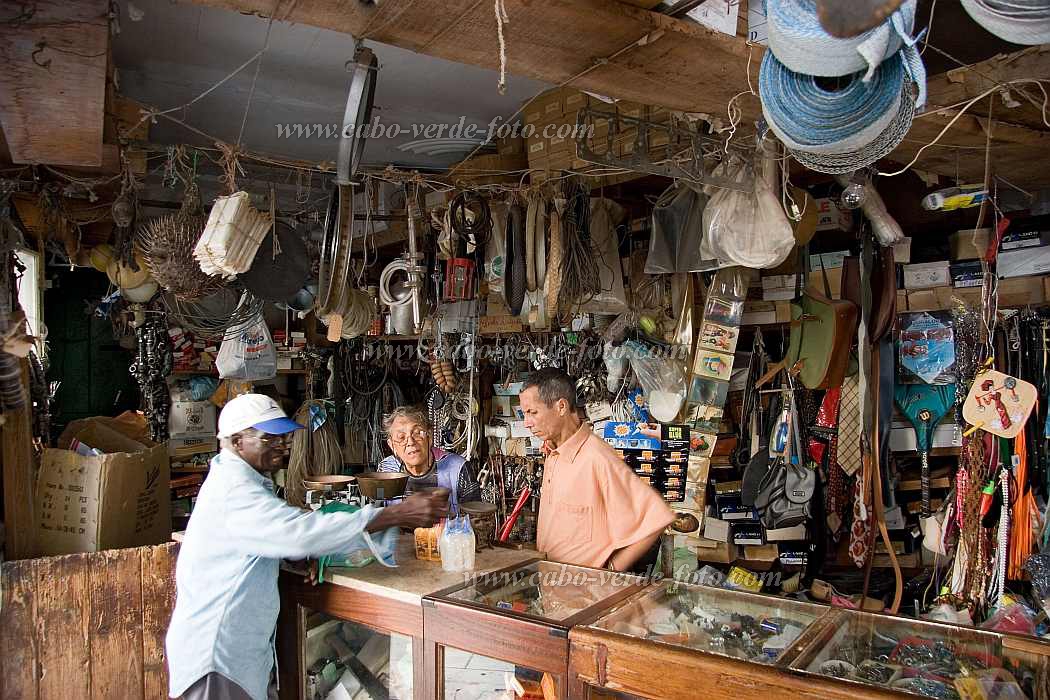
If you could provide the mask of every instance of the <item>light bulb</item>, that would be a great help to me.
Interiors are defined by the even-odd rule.
[[[841,197],[841,203],[844,208],[852,210],[860,208],[865,202],[867,198],[867,188],[865,184],[855,182],[851,182],[843,191]]]

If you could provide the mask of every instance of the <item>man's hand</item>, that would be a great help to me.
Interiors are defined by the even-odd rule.
[[[443,494],[431,494],[414,495],[407,497],[400,503],[385,507],[377,516],[370,521],[366,529],[369,533],[384,530],[390,527],[397,526],[412,529],[419,527],[432,527],[442,518],[447,517],[448,507],[448,498]]]

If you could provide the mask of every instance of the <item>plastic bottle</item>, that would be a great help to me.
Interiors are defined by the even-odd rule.
[[[456,523],[455,519],[448,519],[445,524],[439,540],[439,550],[441,557],[442,571],[451,572],[457,571],[457,567],[455,544]]]
[[[473,570],[475,566],[476,550],[476,536],[471,524],[469,515],[464,517],[462,540],[463,538],[463,544],[462,561],[463,567],[460,571],[469,571]]]

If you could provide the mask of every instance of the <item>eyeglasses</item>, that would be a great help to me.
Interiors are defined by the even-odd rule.
[[[272,446],[285,444],[289,434],[277,434],[255,433],[249,435],[256,439],[265,446]]]
[[[390,442],[399,446],[407,444],[411,440],[419,441],[421,442],[427,439],[430,435],[429,431],[422,428],[418,428],[408,433],[401,433],[390,435]]]

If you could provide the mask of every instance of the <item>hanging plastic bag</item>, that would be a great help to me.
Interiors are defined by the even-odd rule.
[[[718,260],[704,260],[701,251],[703,232],[703,213],[709,198],[706,193],[698,191],[686,183],[680,182],[673,185],[664,192],[655,204],[652,215],[652,229],[649,250],[644,269],[645,274],[662,274],[711,270],[718,267]]]
[[[333,567],[346,568],[360,568],[378,562],[384,566],[392,568],[397,567],[396,554],[397,545],[400,535],[400,528],[394,527],[375,534],[363,533],[360,546],[352,551],[318,557],[318,583],[325,583],[325,570]],[[318,512],[323,513],[345,512],[354,513],[361,509],[357,506],[336,501],[332,501],[323,505]]]
[[[597,260],[600,279],[600,291],[591,299],[581,305],[579,311],[606,314],[619,314],[628,309],[623,281],[623,277],[616,226],[624,219],[625,211],[621,206],[611,200],[603,198],[591,198],[590,203],[590,233],[592,247]]]
[[[743,187],[753,183],[752,191],[724,188],[705,188],[705,192],[714,190],[703,215],[703,241],[701,247],[701,257],[718,259],[720,267],[736,265],[754,269],[766,269],[775,267],[782,263],[794,248],[795,242],[793,230],[781,207],[776,191],[775,180],[776,154],[760,144],[755,155],[756,167],[739,159],[721,165],[715,170]]]
[[[624,346],[632,368],[648,399],[649,411],[653,419],[662,423],[672,423],[678,415],[686,398],[686,379],[680,364],[634,341],[626,341]]]
[[[250,381],[259,381],[276,377],[277,369],[276,350],[269,330],[260,312],[246,323],[235,329],[229,329],[216,357],[216,365],[220,378],[231,378]]]

